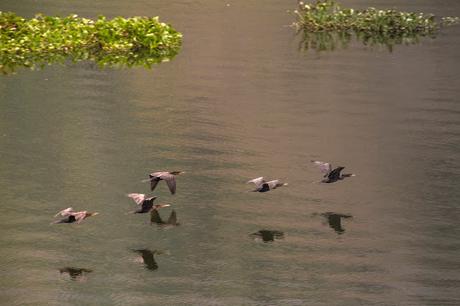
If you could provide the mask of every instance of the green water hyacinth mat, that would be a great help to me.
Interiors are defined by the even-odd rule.
[[[445,17],[438,19],[433,15],[421,13],[402,12],[393,9],[379,10],[371,7],[363,10],[355,10],[351,8],[343,8],[333,0],[319,0],[315,3],[307,4],[299,1],[298,9],[293,12],[297,19],[294,25],[298,31],[304,34],[303,44],[305,49],[332,50],[338,45],[346,46],[351,39],[353,34],[366,45],[385,45],[391,50],[392,45],[404,43],[409,44],[418,42],[419,38],[425,36],[434,37],[441,27],[459,23],[459,17]]]
[[[26,19],[10,12],[0,12],[0,70],[5,73],[14,71],[16,67],[40,68],[47,64],[59,62],[88,60],[96,62],[100,66],[110,66],[125,67],[142,66],[150,68],[154,64],[170,60],[178,53],[182,42],[182,34],[178,32],[169,25],[159,21],[158,17],[138,17],[126,18],[118,17],[108,21],[103,15],[96,20],[81,18],[76,15],[65,17],[54,17],[38,15],[31,19]]]

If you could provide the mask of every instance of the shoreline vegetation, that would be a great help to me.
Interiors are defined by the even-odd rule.
[[[101,67],[128,67],[141,66],[149,68],[154,64],[169,61],[178,53],[182,42],[182,35],[169,25],[159,21],[159,17],[137,17],[127,18],[117,17],[108,21],[105,16],[99,16],[97,20],[81,18],[76,15],[72,15],[65,17],[52,17],[39,14],[29,20],[10,12],[0,12],[0,71],[6,74],[14,72],[17,67],[25,67],[33,69],[41,68],[48,64],[84,61],[93,61]]]
[[[298,33],[303,33],[301,48],[306,50],[311,49],[319,51],[331,51],[339,47],[347,47],[353,37],[367,46],[381,45],[386,46],[391,52],[395,44],[413,44],[419,42],[421,37],[429,37],[434,38],[442,27],[459,23],[459,17],[447,17],[437,18],[431,14],[403,12],[394,9],[380,10],[372,7],[362,10],[355,10],[351,8],[342,8],[335,0],[318,0],[314,3],[307,4],[299,1],[298,9],[293,12],[297,19],[293,24]]]

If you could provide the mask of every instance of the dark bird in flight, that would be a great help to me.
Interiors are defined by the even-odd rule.
[[[76,280],[84,275],[83,274],[89,273],[93,271],[90,269],[69,267],[59,268],[60,274],[66,273],[69,274],[71,280]]]
[[[139,208],[135,211],[132,212],[135,213],[147,213],[152,210],[153,206],[154,206],[153,202],[158,197],[153,196],[153,197],[146,198],[145,194],[131,193],[127,195],[127,196],[131,198],[135,201]]]
[[[254,183],[256,187],[257,188],[251,191],[256,192],[266,192],[277,188],[278,187],[285,186],[289,185],[287,183],[283,183],[279,180],[265,181],[264,177],[259,177],[248,181],[247,183]]]
[[[328,212],[320,214],[327,219],[330,228],[331,228],[338,234],[343,234],[346,230],[342,227],[341,220],[344,219],[352,218],[352,216],[350,215],[335,213],[331,212]]]
[[[284,233],[280,231],[272,230],[260,230],[256,232],[249,235],[257,238],[261,238],[263,242],[271,242],[275,240],[276,239],[280,239],[284,238]]]
[[[156,270],[158,269],[158,265],[154,258],[154,254],[158,252],[156,251],[152,251],[148,249],[139,249],[137,250],[132,250],[135,252],[141,255],[142,257],[143,262],[146,268],[150,270]]]
[[[55,216],[56,218],[59,214],[60,215],[65,218],[53,222],[54,224],[65,223],[75,223],[75,221],[78,225],[80,223],[85,219],[91,216],[94,216],[100,213],[95,212],[91,212],[83,211],[75,212],[72,207],[63,210],[57,213]]]
[[[158,210],[161,208],[166,207],[171,205],[167,204],[163,204],[161,205],[155,205],[155,206],[151,211],[151,224],[166,225],[178,226],[179,224],[177,221],[177,215],[175,210],[173,209],[167,221],[166,222],[162,220],[159,214]]]
[[[171,194],[175,194],[176,190],[176,183],[175,176],[178,175],[185,173],[185,171],[173,171],[169,172],[165,171],[157,171],[159,172],[154,172],[150,174],[149,173],[149,177],[148,181],[150,181],[151,187],[151,191],[153,191],[156,187],[159,181],[164,180],[167,184]]]
[[[341,171],[346,167],[337,167],[333,169],[331,164],[326,162],[318,161],[312,161],[314,160],[310,161],[320,168],[321,172],[324,173],[323,180],[320,182],[327,183],[331,183],[335,182],[339,180],[343,180],[346,176],[347,177],[355,176],[355,174],[341,174]]]

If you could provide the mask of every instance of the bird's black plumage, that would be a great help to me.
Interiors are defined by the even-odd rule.
[[[326,178],[322,181],[325,183],[332,183],[342,179],[341,171],[346,167],[337,167],[327,174]]]
[[[63,223],[73,223],[77,221],[74,215],[71,215],[55,222],[56,224]]]
[[[152,210],[154,204],[153,203],[156,197],[152,197],[152,198],[145,199],[141,204],[138,210],[137,210],[133,213],[147,213]]]

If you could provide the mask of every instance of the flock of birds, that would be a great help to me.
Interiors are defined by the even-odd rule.
[[[150,213],[150,218],[151,224],[178,226],[176,211],[173,209],[168,219],[164,222],[159,213],[159,209],[170,206],[170,204],[153,204],[157,197],[155,196],[148,197],[144,194],[136,193],[131,193],[126,195],[131,198],[137,205],[137,209],[131,212],[135,214],[141,214]],[[160,181],[165,181],[172,195],[176,194],[176,176],[185,173],[184,171],[159,171],[149,174],[149,178],[142,182],[150,182],[150,190],[153,191],[157,186]],[[344,167],[339,167],[333,168],[331,164],[327,162],[317,161],[310,161],[317,166],[323,174],[323,179],[317,183],[333,183],[348,177],[355,176],[355,174],[342,174]],[[97,212],[79,211],[74,211],[71,206],[57,213],[54,218],[61,216],[61,219],[54,221],[53,224],[77,223],[78,224],[90,217],[98,214]],[[257,192],[267,192],[283,186],[289,185],[277,179],[266,181],[263,176],[247,181],[248,184],[254,184],[256,188],[250,191]],[[346,218],[351,218],[351,215],[339,214],[330,212],[320,214],[327,219],[330,227],[332,228],[339,234],[343,233],[344,231],[341,225],[341,219]],[[280,231],[263,229],[249,235],[262,239],[265,242],[270,242],[284,237],[284,233]],[[140,250],[133,250],[141,255],[148,269],[154,269],[159,268],[152,256],[157,252],[144,249]],[[92,272],[87,269],[68,268],[59,269],[61,273],[68,273],[73,279],[84,272]]]
[[[131,193],[126,195],[133,199],[138,206],[137,210],[133,211],[133,213],[151,213],[151,223],[175,225],[180,225],[177,221],[177,216],[175,210],[172,210],[171,214],[167,221],[162,220],[158,212],[159,208],[169,207],[171,204],[153,204],[157,196],[148,197],[144,194],[135,193]],[[169,172],[165,171],[160,171],[149,174],[149,179],[144,180],[150,182],[150,188],[152,192],[161,180],[165,181],[172,195],[174,195],[176,191],[176,181],[175,176],[185,173],[184,171],[173,171]],[[97,212],[79,211],[74,211],[72,207],[69,207],[57,213],[55,217],[60,216],[65,217],[52,223],[54,224],[67,223],[80,223],[87,218],[98,214]]]

